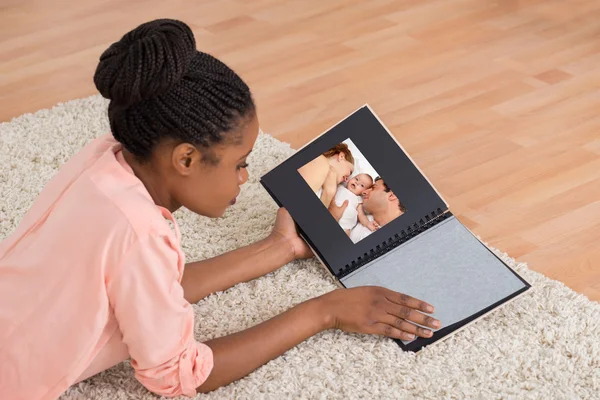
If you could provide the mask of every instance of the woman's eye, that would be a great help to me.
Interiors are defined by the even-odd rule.
[[[247,168],[249,165],[248,163],[244,163],[244,164],[238,166],[237,168],[238,170]]]

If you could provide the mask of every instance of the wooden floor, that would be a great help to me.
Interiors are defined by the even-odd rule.
[[[199,49],[216,55],[242,75],[254,91],[263,129],[297,148],[364,103],[370,104],[439,190],[460,220],[487,242],[550,277],[599,302],[600,291],[600,2],[596,0],[400,0],[394,1],[338,0],[280,1],[268,0],[188,1],[149,1],[0,0],[0,117],[1,121],[63,101],[96,93],[92,78],[100,52],[130,29],[147,20],[161,17],[180,18],[193,27]]]

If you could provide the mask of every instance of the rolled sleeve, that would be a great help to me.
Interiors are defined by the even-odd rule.
[[[147,369],[142,369],[136,368],[135,373],[136,379],[144,385],[149,390],[153,392],[164,396],[171,397],[182,395],[193,397],[196,395],[196,388],[202,384],[207,378],[211,371],[213,366],[213,359],[211,349],[203,343],[191,342],[184,352],[168,362],[158,367]]]
[[[190,397],[196,396],[196,388],[206,380],[213,367],[213,353],[207,345],[197,342],[194,337],[194,315],[192,306],[185,300],[183,290],[179,282],[179,266],[181,253],[166,236],[155,235],[139,241],[130,249],[107,286],[108,295],[131,359],[131,364],[135,371],[136,379],[149,390],[157,394],[169,397],[184,395]]]

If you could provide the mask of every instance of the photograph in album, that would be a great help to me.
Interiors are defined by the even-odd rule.
[[[465,225],[429,179],[369,106],[365,105],[348,115],[261,177],[261,184],[278,205],[286,208],[294,220],[299,233],[334,280],[341,287],[380,286],[421,300],[436,307],[432,316],[443,324],[430,338],[419,337],[409,341],[395,340],[404,351],[419,351],[426,346],[439,343],[527,292],[532,286],[499,258]]]
[[[327,210],[333,201],[337,207],[345,207],[337,223],[354,244],[367,236],[357,233],[363,231],[375,232],[380,226],[369,213],[369,206],[376,207],[377,202],[386,201],[385,197],[395,196],[383,178],[371,164],[356,146],[351,139],[347,139],[337,144],[301,167],[298,171],[310,189],[321,202]],[[402,202],[398,200],[398,216],[402,215],[406,210]],[[330,168],[319,168],[323,166]]]

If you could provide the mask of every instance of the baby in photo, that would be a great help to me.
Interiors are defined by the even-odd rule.
[[[334,200],[337,205],[341,206],[345,200],[348,200],[348,205],[338,223],[348,235],[351,229],[359,222],[373,231],[378,228],[374,222],[368,219],[362,208],[362,194],[373,186],[373,179],[369,174],[361,173],[355,176],[348,181],[346,186],[342,185],[338,186]]]

